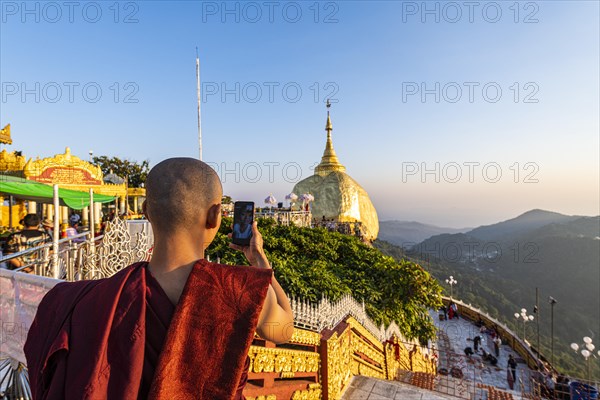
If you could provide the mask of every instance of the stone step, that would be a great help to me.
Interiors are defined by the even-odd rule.
[[[415,387],[408,384],[396,381],[389,381],[361,376],[354,376],[347,389],[343,395],[341,400],[456,400],[456,397],[451,396]]]

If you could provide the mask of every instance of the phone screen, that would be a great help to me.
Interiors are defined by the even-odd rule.
[[[240,245],[249,245],[252,234],[252,226],[254,219],[254,202],[249,202],[241,201],[239,202],[235,202],[234,207],[234,217],[232,239],[232,243]]]

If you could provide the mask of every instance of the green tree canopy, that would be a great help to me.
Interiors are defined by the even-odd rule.
[[[134,188],[142,187],[146,180],[147,175],[149,171],[149,161],[145,160],[140,163],[126,159],[121,159],[117,157],[100,156],[98,157],[93,157],[92,163],[100,167],[105,177],[111,172],[124,179],[127,179],[129,187],[136,187]]]
[[[438,309],[441,305],[441,288],[434,278],[419,265],[408,261],[397,261],[351,236],[328,231],[324,229],[301,228],[293,226],[282,226],[269,219],[258,219],[259,226],[265,242],[265,251],[273,267],[276,277],[288,295],[294,296],[317,303],[324,295],[335,301],[348,292],[359,301],[364,301],[367,312],[376,323],[387,326],[394,320],[407,338],[417,338],[423,342],[435,337],[435,327],[428,312],[430,308]],[[243,254],[228,248],[229,240],[226,235],[231,231],[232,218],[224,218],[219,232],[206,253],[214,260],[218,257],[226,264],[248,264]]]

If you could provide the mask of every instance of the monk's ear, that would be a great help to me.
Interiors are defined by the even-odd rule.
[[[145,217],[149,222],[150,220],[149,216],[148,218],[147,207],[147,202],[145,199],[144,202],[142,204],[142,212]]]
[[[218,228],[220,224],[221,208],[221,204],[219,203],[220,204],[215,204],[211,206],[208,210],[207,214],[206,227],[207,229],[211,229]]]

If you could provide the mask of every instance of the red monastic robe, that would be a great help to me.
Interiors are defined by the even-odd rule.
[[[204,399],[208,400],[233,399],[240,394],[240,386],[247,363],[247,355],[272,275],[272,270],[249,267],[232,267],[199,260],[192,269],[177,307],[172,305],[158,284],[145,268],[147,263],[134,264],[107,279],[59,284],[44,297],[29,332],[24,350],[27,359],[33,399],[138,399]]]

